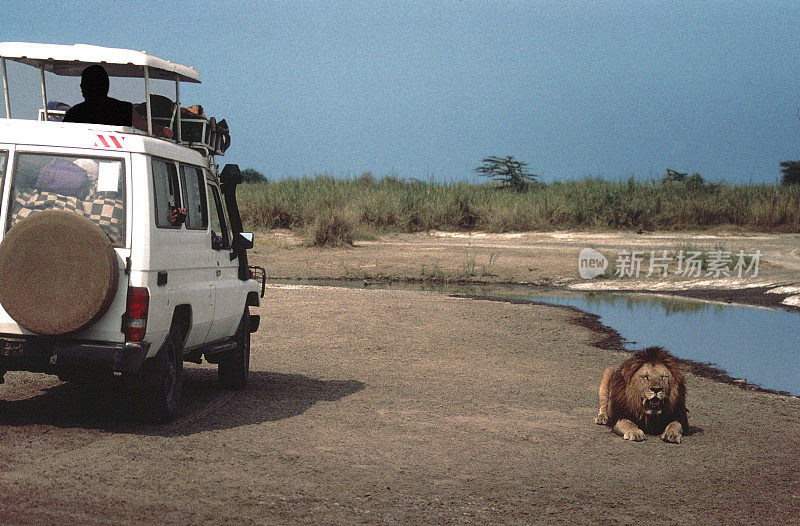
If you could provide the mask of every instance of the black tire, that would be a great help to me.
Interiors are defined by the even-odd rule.
[[[139,371],[140,385],[137,393],[141,419],[156,424],[165,423],[173,419],[178,413],[180,409],[183,378],[183,340],[180,334],[173,330],[168,336],[164,344],[155,357],[146,360]]]
[[[232,390],[240,390],[245,388],[249,374],[250,348],[250,318],[249,311],[246,307],[234,338],[237,343],[236,348],[230,351],[225,352],[220,359],[218,366],[218,378],[221,384],[225,389]]]

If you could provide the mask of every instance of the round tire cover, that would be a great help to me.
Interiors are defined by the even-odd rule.
[[[108,237],[94,222],[70,212],[52,210],[38,212],[20,221],[7,232],[0,246],[0,303],[9,315],[24,328],[35,333],[54,336],[77,332],[97,321],[108,309],[117,291],[119,269],[116,254]]]

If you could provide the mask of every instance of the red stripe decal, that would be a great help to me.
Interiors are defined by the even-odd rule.
[[[111,147],[103,136],[98,134],[97,136],[100,140],[102,142],[103,146],[109,148],[107,147]]]
[[[122,148],[122,146],[115,136],[111,135],[112,136],[108,136],[117,148]]]

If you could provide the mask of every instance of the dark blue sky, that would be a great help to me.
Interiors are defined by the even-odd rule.
[[[443,2],[251,2],[172,2],[167,10],[147,1],[106,2],[102,8],[70,3],[70,8],[54,10],[49,2],[17,2],[4,7],[2,40],[92,44],[141,50],[199,69],[204,84],[183,88],[182,101],[202,104],[210,114],[230,122],[234,142],[225,159],[278,178],[313,174],[356,175],[368,170],[377,176],[393,173],[401,177],[444,180],[474,179],[473,170],[486,155],[513,155],[546,181],[598,176],[612,179],[661,177],[666,168],[698,173],[715,181],[773,183],[779,179],[779,161],[800,159],[800,39],[798,2]],[[68,103],[81,100],[74,79],[57,94]],[[135,99],[125,87],[116,91]]]

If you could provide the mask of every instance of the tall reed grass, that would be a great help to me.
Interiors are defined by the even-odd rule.
[[[359,236],[388,232],[417,232],[431,229],[498,232],[565,229],[606,229],[691,230],[727,227],[759,231],[800,232],[800,186],[706,184],[690,186],[679,182],[639,182],[632,180],[620,182],[592,179],[536,185],[522,192],[497,189],[488,184],[456,183],[429,183],[388,177],[377,180],[367,175],[355,180],[318,176],[311,178],[293,179],[241,185],[238,193],[242,218],[253,229],[286,228],[304,230],[316,238],[315,230],[327,230],[318,243],[329,244],[330,232],[344,232],[346,236]]]

